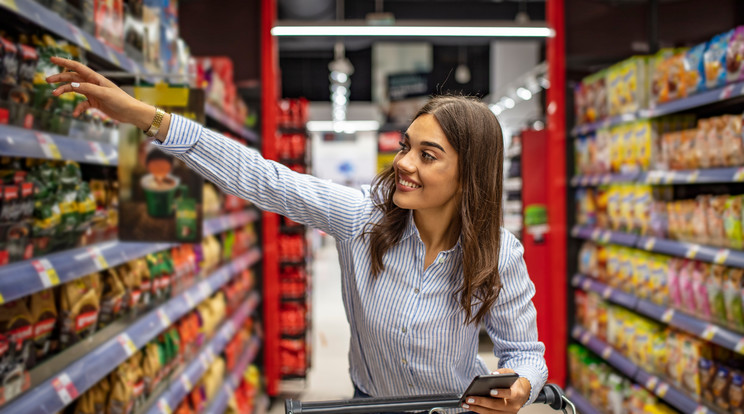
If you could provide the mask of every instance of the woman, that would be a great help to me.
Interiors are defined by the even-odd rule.
[[[263,159],[258,153],[182,117],[156,112],[155,108],[131,97],[108,80],[78,62],[53,57],[53,62],[71,71],[48,77],[49,83],[65,83],[54,90],[55,95],[76,91],[89,98],[75,109],[74,116],[93,106],[119,121],[134,124],[154,137],[157,147],[177,157],[226,192],[242,197],[258,206],[327,232],[336,238],[342,272],[342,286],[346,315],[351,327],[350,370],[356,397],[461,393],[475,376],[489,371],[477,354],[479,330],[483,325],[493,342],[501,373],[516,372],[521,378],[509,389],[492,389],[491,398],[470,397],[462,407],[478,413],[513,413],[534,400],[547,379],[543,344],[537,340],[536,311],[531,301],[534,291],[522,257],[523,249],[515,237],[500,227],[503,148],[501,132],[497,119],[484,104],[464,97],[435,97],[420,111],[406,132],[394,164],[375,179],[372,189],[355,190],[293,172],[277,163]]]

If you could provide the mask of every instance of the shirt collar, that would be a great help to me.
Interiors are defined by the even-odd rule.
[[[413,210],[409,210],[408,217],[408,222],[403,234],[401,241],[405,240],[410,237],[416,235],[420,241],[421,240],[416,226],[413,217]],[[451,249],[446,252],[453,252],[462,250],[462,234],[460,234],[457,241],[455,246]]]

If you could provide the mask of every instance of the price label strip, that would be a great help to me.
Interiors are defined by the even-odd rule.
[[[657,377],[653,376],[651,376],[647,381],[645,385],[646,388],[650,390],[654,390],[659,381]]]
[[[720,95],[720,100],[726,99],[730,98],[733,94],[736,85],[731,84],[725,87],[722,91]]]
[[[162,398],[160,399],[159,399],[157,404],[158,408],[162,414],[172,414],[172,410],[167,401],[163,398]]]
[[[4,298],[1,292],[0,295],[0,305],[4,304],[5,302]]]
[[[737,342],[737,343],[735,347],[735,351],[740,354],[744,354],[744,337]]]
[[[612,288],[608,286],[608,287],[605,288],[602,294],[602,295],[604,299],[608,299],[612,296],[613,290]]]
[[[105,165],[109,165],[110,163],[107,156],[106,155],[102,149],[99,143],[95,142],[89,142],[89,145],[93,154],[95,158]]]
[[[127,354],[128,357],[130,357],[137,352],[137,348],[130,337],[127,333],[122,333],[117,337],[117,341],[121,344]]]
[[[571,235],[574,237],[577,237],[579,234],[580,229],[577,227],[573,227],[571,231]]]
[[[593,231],[591,234],[591,239],[595,241],[597,241],[599,238],[601,234],[601,229],[597,228],[593,230]]]
[[[662,315],[661,320],[665,323],[669,323],[672,319],[674,317],[675,311],[674,309],[667,309]]]
[[[588,332],[584,332],[581,337],[580,340],[581,343],[585,345],[588,343],[591,337],[591,334]]]
[[[202,365],[205,370],[209,368],[210,364],[210,363],[206,354],[207,353],[202,353],[201,355],[200,353],[199,359]]]
[[[608,347],[604,348],[601,354],[602,358],[603,358],[606,360],[607,360],[612,356],[613,350],[610,346],[606,346]]]
[[[84,48],[89,51],[91,50],[91,46],[86,37],[77,27],[71,24],[69,26],[72,33],[78,44]]]
[[[744,181],[744,167],[742,167],[737,169],[734,175],[733,180],[739,182]]]
[[[687,180],[685,180],[689,183],[693,183],[697,182],[700,173],[699,170],[695,170],[687,176]]]
[[[600,238],[601,243],[603,243],[605,244],[609,242],[611,238],[611,232],[609,231],[605,231],[607,232],[603,232]]]
[[[685,254],[685,257],[689,259],[694,259],[699,251],[700,250],[700,246],[696,244],[691,244]]]
[[[669,389],[669,385],[665,383],[661,383],[656,389],[656,393],[659,397],[663,398],[666,396],[667,392]]]
[[[656,239],[652,237],[648,239],[647,239],[644,244],[644,249],[648,251],[653,251],[653,250],[655,246]]]
[[[190,293],[188,291],[184,293],[184,295],[185,299],[190,310],[191,309],[195,307],[195,302],[193,298]]]
[[[49,288],[60,284],[60,280],[58,275],[56,271],[53,266],[47,258],[43,258],[38,260],[33,260],[31,263],[34,268],[38,274],[45,288]]]
[[[171,326],[171,321],[168,316],[162,308],[159,308],[156,312],[157,316],[160,321],[163,328],[167,328],[167,327]]]
[[[65,405],[69,405],[71,402],[77,398],[79,394],[76,388],[67,373],[62,373],[51,382],[57,394]]]
[[[3,5],[8,8],[15,12],[18,12],[18,7],[15,0],[0,0],[0,5]]]
[[[699,405],[696,409],[693,414],[708,414],[709,412],[709,411],[706,406]]]
[[[50,159],[59,160],[63,158],[56,144],[53,139],[49,135],[41,133],[36,133],[37,140],[46,158]]]
[[[591,286],[591,282],[589,279],[585,279],[582,283],[582,288],[587,291],[590,290]]]
[[[730,251],[727,249],[720,249],[716,254],[714,258],[714,262],[715,264],[719,264],[721,265],[725,263],[728,258]]]
[[[107,47],[106,49],[107,51],[107,55],[110,61],[116,65],[119,66],[121,66],[121,64],[116,54],[111,48]]]
[[[189,378],[184,374],[182,376],[181,374],[180,380],[186,391],[186,392],[190,392],[192,390],[193,386]]]
[[[105,258],[98,247],[94,247],[90,248],[87,248],[87,250],[98,270],[104,270],[110,267]]]
[[[701,337],[709,341],[712,340],[715,335],[718,331],[719,330],[717,326],[710,324],[708,324],[704,330],[701,335]]]

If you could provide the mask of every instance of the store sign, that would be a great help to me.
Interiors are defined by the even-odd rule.
[[[127,241],[193,243],[201,242],[203,225],[202,202],[203,178],[179,160],[158,149],[142,131],[130,125],[123,125],[121,129],[119,151],[119,239]],[[201,124],[205,123],[205,96],[203,90],[169,86],[161,84],[153,87],[140,87],[129,90],[135,97],[171,113],[180,114]]]

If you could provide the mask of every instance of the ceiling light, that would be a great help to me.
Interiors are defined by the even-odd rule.
[[[515,100],[509,97],[503,97],[500,103],[506,108],[509,109],[511,109],[515,107]]]
[[[307,124],[308,131],[321,132],[336,131],[334,130],[345,131],[377,131],[379,128],[379,121],[367,120],[365,121],[340,121],[336,122],[330,121],[309,121]]]
[[[501,105],[497,104],[490,104],[489,107],[493,113],[497,116],[501,114],[503,112],[503,108]]]
[[[360,25],[356,26],[344,25],[329,26],[298,25],[276,26],[271,29],[272,36],[290,36],[294,37],[315,36],[356,36],[389,37],[495,37],[552,37],[553,31],[547,27],[533,26],[421,26],[372,26]]]
[[[532,92],[531,92],[527,89],[523,87],[521,87],[516,90],[516,95],[521,99],[525,101],[526,101],[532,98]]]

